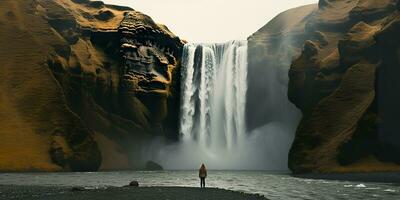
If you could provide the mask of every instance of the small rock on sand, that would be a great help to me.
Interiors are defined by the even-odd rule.
[[[83,191],[87,190],[83,187],[77,186],[76,187],[72,187],[71,191]]]
[[[134,187],[139,187],[139,185],[138,181],[131,181],[129,184],[129,186]]]

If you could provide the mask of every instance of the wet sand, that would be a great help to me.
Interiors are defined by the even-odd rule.
[[[206,188],[204,189],[200,188],[178,187],[113,187],[92,189],[80,187],[75,188],[69,187],[59,187],[25,186],[0,185],[0,199],[3,200],[21,199],[38,200],[65,200],[69,199],[80,200],[126,200],[183,200],[223,200],[227,199],[238,200],[265,200],[267,199],[259,195],[249,194],[214,188]]]

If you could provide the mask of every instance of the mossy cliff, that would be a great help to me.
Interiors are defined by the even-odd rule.
[[[0,59],[1,63],[0,122],[0,171],[83,171],[103,169],[126,169],[143,167],[146,160],[141,160],[139,149],[142,143],[158,134],[173,139],[177,137],[178,97],[179,79],[177,78],[183,42],[164,26],[157,24],[149,17],[130,8],[105,4],[99,1],[77,0],[26,0],[22,1],[6,0],[0,2]]]
[[[289,155],[289,167],[294,173],[317,172],[325,173],[339,172],[400,171],[400,136],[396,125],[400,114],[400,96],[397,92],[400,86],[398,78],[400,60],[399,51],[400,40],[398,36],[400,31],[399,23],[399,2],[392,0],[377,1],[369,0],[350,1],[332,0],[321,0],[318,5],[303,6],[282,13],[249,38],[249,74],[258,73],[262,67],[269,67],[289,68],[288,98],[302,111],[303,116],[297,130],[294,142]],[[260,123],[268,117],[262,117],[250,123],[250,128],[255,123]],[[261,108],[253,112],[264,112]]]

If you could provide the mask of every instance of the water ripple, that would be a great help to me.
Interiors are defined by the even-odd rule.
[[[375,183],[366,183],[347,181],[341,181],[319,180],[296,178],[286,174],[278,174],[262,171],[209,171],[209,176],[206,181],[208,187],[216,187],[249,193],[260,194],[272,200],[279,199],[291,200],[304,199],[322,199],[326,200],[349,199],[361,199],[359,200],[374,199],[396,200],[400,199],[400,186],[395,184]],[[134,180],[138,180],[141,186],[181,186],[198,187],[197,171],[165,171],[163,172],[106,172],[84,173],[6,173],[0,174],[0,184],[5,185],[31,185],[54,186],[84,186],[90,188],[103,188],[111,186],[123,186]]]

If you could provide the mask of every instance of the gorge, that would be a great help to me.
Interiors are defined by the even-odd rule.
[[[247,39],[218,43],[192,43],[176,36],[164,25],[156,23],[147,15],[128,7],[109,5],[99,1],[79,0],[35,0],[19,1],[5,0],[0,3],[0,58],[2,70],[0,74],[0,125],[5,128],[0,130],[0,171],[82,171],[144,169],[146,162],[155,161],[167,169],[194,169],[203,161],[210,169],[289,170],[295,173],[317,172],[321,173],[346,172],[399,171],[400,142],[396,129],[399,95],[394,91],[400,84],[396,77],[400,60],[399,51],[400,41],[398,37],[400,29],[399,2],[394,0],[375,1],[371,0],[344,1],[338,0],[320,0],[318,4],[302,6],[281,13]]]

